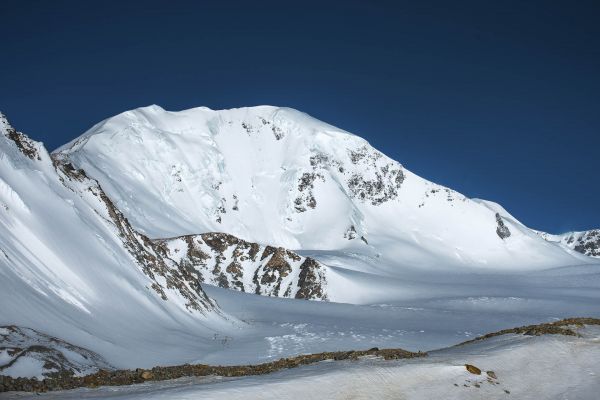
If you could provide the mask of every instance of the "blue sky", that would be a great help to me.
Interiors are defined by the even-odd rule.
[[[585,1],[427,2],[203,2],[193,1],[93,2],[3,0],[0,4],[0,108],[17,128],[53,149],[75,137],[100,120],[125,110],[154,103],[172,111],[203,105],[216,109],[265,104],[293,107],[368,139],[373,145],[419,175],[457,190],[468,196],[496,200],[528,226],[556,233],[600,227],[600,212],[598,208],[600,156],[600,2]]]

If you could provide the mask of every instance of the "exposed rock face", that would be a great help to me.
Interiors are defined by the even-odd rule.
[[[96,212],[103,217],[112,225],[123,244],[142,271],[149,279],[148,288],[153,290],[164,300],[168,300],[170,296],[182,298],[188,310],[204,312],[216,309],[216,305],[208,297],[200,286],[201,281],[194,272],[165,258],[155,242],[133,229],[126,217],[115,206],[105,193],[97,181],[88,177],[84,170],[74,168],[72,164],[63,162],[55,157],[53,161],[60,178],[66,186],[86,199]]]
[[[14,326],[2,326],[0,332],[0,375],[18,377],[23,367],[28,366],[28,370],[40,377],[52,377],[62,374],[81,376],[96,372],[100,369],[113,369],[101,356],[93,352],[48,335],[39,332],[32,329]]]
[[[352,196],[365,202],[369,202],[373,205],[379,205],[390,200],[394,199],[398,196],[398,192],[405,178],[401,167],[398,163],[392,162],[385,162],[381,165],[380,159],[383,159],[383,154],[367,146],[363,146],[349,152],[351,162],[355,165],[362,166],[365,170],[370,172],[372,176],[368,176],[363,173],[356,173],[351,176],[347,183]]]
[[[469,364],[465,364],[465,366],[466,370],[472,374],[479,375],[481,375],[481,369],[473,365]]]
[[[295,295],[295,298],[300,299],[326,299],[327,297],[325,291],[324,284],[326,283],[323,269],[318,262],[311,258],[306,258],[300,266],[300,272],[297,286],[299,288]]]
[[[246,241],[225,233],[205,233],[155,241],[163,257],[167,258],[195,279],[199,281],[226,288],[268,296],[318,300],[327,300],[325,267],[313,259],[300,256],[294,252],[280,247],[264,246]]]
[[[304,172],[299,179],[298,189],[300,194],[295,201],[297,211],[302,212],[307,210],[302,205],[308,203],[309,208],[315,208],[316,200],[313,194],[314,184],[317,179],[325,183],[328,177],[333,177],[346,187],[349,197],[357,199],[362,202],[376,206],[396,198],[405,177],[400,164],[385,158],[383,154],[372,148],[364,145],[347,151],[347,159],[337,159],[330,155],[323,153],[318,153],[311,156],[310,161],[313,172]]]
[[[495,218],[496,216],[497,226],[496,232],[501,239],[505,239],[511,236],[511,233],[508,227],[505,225],[503,220],[499,213],[496,213]]]
[[[38,149],[37,143],[32,140],[24,134],[15,130],[9,123],[5,116],[0,112],[0,123],[6,130],[6,136],[15,143],[17,147],[24,155],[33,160],[36,159],[41,160]]]
[[[594,257],[600,257],[600,230],[596,229],[588,231],[576,233],[572,233],[567,236],[563,239],[563,242],[576,251],[589,256]]]
[[[543,232],[536,232],[546,240],[552,242],[558,242],[571,249],[580,253],[591,257],[600,258],[600,229],[592,229],[594,230],[575,232],[570,232],[560,235],[554,235]]]
[[[298,188],[299,194],[294,201],[294,207],[297,212],[303,212],[307,211],[307,207],[313,209],[316,207],[317,203],[313,192],[314,186],[314,182],[318,179],[324,182],[325,178],[320,174],[312,172],[314,173],[303,173],[299,179]]]

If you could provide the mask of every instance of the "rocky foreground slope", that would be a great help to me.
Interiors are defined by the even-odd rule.
[[[29,376],[41,380],[57,375],[84,376],[94,373],[101,369],[114,369],[99,355],[86,349],[71,344],[62,340],[28,328],[13,326],[1,326],[0,331],[0,376],[10,377]]]
[[[359,363],[367,358],[371,360],[375,358],[393,364],[393,360],[401,360],[416,359],[411,363],[414,368],[424,367],[433,369],[432,362],[439,362],[439,355],[445,355],[445,363],[451,357],[453,363],[458,358],[469,362],[477,356],[477,347],[503,348],[508,344],[511,348],[530,347],[523,343],[530,337],[550,335],[569,336],[579,339],[574,345],[579,347],[588,346],[598,338],[600,320],[592,318],[572,318],[564,320],[508,329],[488,334],[447,349],[432,352],[432,361],[428,361],[429,355],[421,352],[415,353],[400,349],[384,349],[374,348],[362,351],[354,350],[301,355],[256,365],[224,366],[194,365],[184,365],[132,370],[111,370],[106,368],[85,376],[78,376],[67,370],[44,379],[16,379],[0,375],[0,392],[15,391],[42,392],[71,389],[80,387],[119,386],[137,383],[162,381],[190,377],[204,377],[216,375],[226,377],[242,377],[271,374],[282,370],[330,361]],[[480,389],[482,386],[495,387],[493,392],[483,391],[487,394],[511,393],[509,389],[513,390],[512,382],[504,380],[511,375],[495,371],[507,365],[500,365],[486,371],[472,364],[466,363],[454,367],[462,367],[464,374],[456,374],[454,386],[465,388]],[[578,369],[589,367],[598,368],[598,362],[591,362],[596,351],[591,354],[585,365],[578,365]],[[552,377],[543,376],[538,377],[550,385]],[[77,395],[77,392],[59,392],[62,396]],[[540,348],[539,341],[529,345]],[[205,389],[201,386],[195,389],[200,393]],[[336,368],[340,365],[328,365],[328,369]],[[393,386],[383,390],[394,391]],[[502,389],[493,386],[503,384]],[[490,361],[486,360],[487,366],[491,365]],[[561,354],[566,358],[564,350]],[[555,342],[561,342],[559,337]],[[440,384],[435,382],[434,387]],[[186,381],[185,386],[190,386]]]

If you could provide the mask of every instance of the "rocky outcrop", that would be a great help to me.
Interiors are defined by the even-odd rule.
[[[580,317],[574,317],[552,322],[524,326],[506,329],[490,333],[468,340],[455,346],[462,346],[471,343],[488,339],[493,337],[511,334],[520,334],[529,336],[554,335],[579,336],[578,329],[588,325],[600,326],[600,319],[596,318]]]
[[[299,193],[294,202],[294,207],[297,212],[303,212],[307,211],[307,207],[313,209],[315,208],[317,204],[315,196],[313,192],[314,186],[315,181],[318,179],[325,182],[325,178],[320,174],[314,172],[310,173],[305,172],[301,176],[298,183],[298,189]]]
[[[296,211],[303,212],[310,208],[316,208],[317,202],[313,191],[316,180],[324,182],[330,177],[341,183],[350,198],[354,198],[362,202],[376,206],[397,198],[401,186],[405,178],[403,170],[401,165],[386,158],[379,152],[370,147],[364,145],[347,151],[347,159],[337,159],[330,155],[322,153],[317,153],[311,156],[309,161],[312,171],[308,172],[302,172],[298,180],[298,194],[294,201]]]
[[[20,132],[16,131],[10,124],[5,116],[0,112],[0,125],[4,128],[6,137],[14,142],[17,148],[27,157],[32,160],[41,160],[37,144],[26,135]]]
[[[472,374],[479,375],[481,375],[481,369],[473,365],[469,364],[465,364],[465,369]]]
[[[496,234],[503,240],[511,236],[511,233],[509,229],[505,224],[502,218],[499,213],[496,213],[495,216],[497,224]]]
[[[55,377],[63,374],[81,376],[96,372],[100,369],[114,369],[99,355],[86,349],[76,346],[57,338],[50,336],[29,328],[13,326],[1,326],[0,334],[0,375],[18,377],[25,371],[30,372],[29,376],[48,377]]]
[[[313,259],[301,256],[294,252],[280,247],[264,246],[246,241],[225,233],[205,233],[205,234],[181,236],[176,238],[155,240],[155,243],[163,257],[167,258],[181,269],[200,281],[225,288],[267,296],[317,300],[327,300],[325,267]]]
[[[297,286],[299,287],[294,297],[298,299],[326,299],[327,297],[325,292],[324,283],[326,283],[324,270],[318,262],[311,258],[306,258],[300,266],[300,272]]]
[[[593,257],[600,257],[600,230],[597,229],[593,230],[567,234],[562,240],[563,243],[577,252]]]
[[[265,363],[252,365],[214,366],[199,364],[188,364],[175,366],[155,367],[149,370],[140,368],[133,370],[101,370],[93,374],[82,377],[65,374],[49,379],[15,379],[0,375],[0,392],[16,391],[35,392],[45,392],[57,390],[65,390],[83,387],[94,388],[100,386],[115,386],[128,385],[150,381],[161,381],[194,376],[213,376],[236,377],[260,375],[268,374],[284,369],[294,368],[328,360],[339,361],[343,360],[354,361],[366,356],[379,357],[386,360],[410,359],[428,356],[423,352],[412,352],[401,349],[383,349],[374,348],[367,350],[359,350],[327,352],[295,356]]]
[[[559,235],[554,235],[544,232],[536,231],[541,237],[548,241],[559,243],[573,250],[590,257],[600,258],[600,229],[593,229],[593,230],[574,232],[570,232]]]
[[[352,174],[347,183],[352,196],[364,202],[368,202],[374,205],[378,205],[394,199],[398,196],[398,192],[405,178],[402,168],[397,162],[384,162],[383,154],[367,146],[363,146],[349,151],[349,156],[352,164],[363,167],[365,172]],[[364,173],[368,171],[369,175]]]

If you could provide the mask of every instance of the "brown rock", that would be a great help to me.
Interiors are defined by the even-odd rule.
[[[493,379],[497,379],[497,376],[494,371],[486,371],[487,376]]]
[[[141,378],[145,380],[149,380],[153,378],[153,373],[150,371],[143,371],[141,375]]]
[[[473,365],[469,364],[465,364],[465,367],[467,371],[473,374],[477,375],[481,375],[481,370]]]

